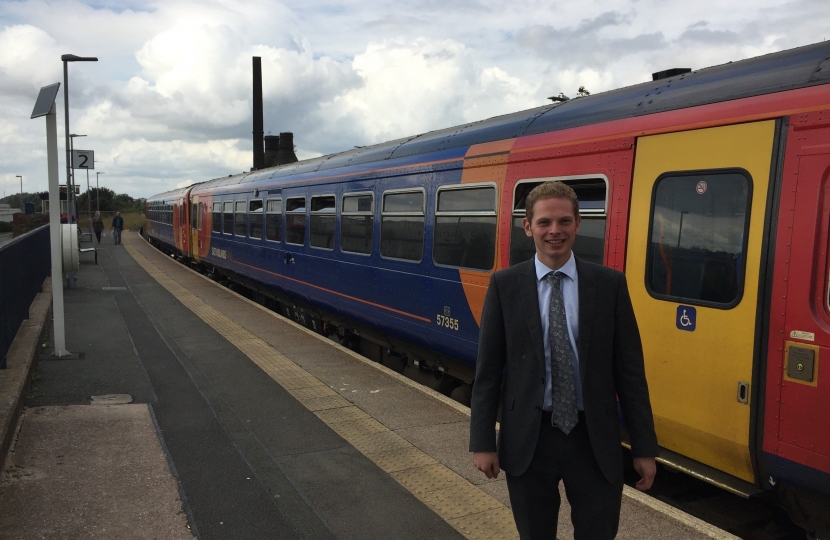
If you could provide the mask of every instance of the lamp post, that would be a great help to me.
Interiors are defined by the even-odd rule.
[[[23,199],[23,177],[20,175],[16,175],[17,178],[20,178],[21,186],[21,199],[20,197],[21,212],[25,212],[25,209]]]
[[[74,159],[73,153],[74,149],[74,137],[86,137],[86,135],[73,134],[69,134],[70,148],[70,166],[71,186],[67,183],[67,188],[68,222],[71,223],[72,221],[71,217],[74,210],[76,210],[74,202],[75,198],[74,164],[72,162]],[[76,214],[75,218],[77,223],[78,216]]]
[[[69,192],[70,186],[71,162],[71,148],[69,126],[68,86],[68,62],[77,62],[98,61],[97,57],[81,57],[71,54],[65,54],[60,57],[63,63],[64,87],[64,100],[65,122],[65,146],[67,154],[66,156],[67,178],[67,187]],[[67,201],[69,205],[71,198],[70,194],[68,193]],[[71,212],[68,220],[71,224]]]
[[[100,213],[100,207],[99,203],[100,199],[100,192],[98,180],[98,175],[102,174],[106,174],[103,172],[96,172],[96,211]]]

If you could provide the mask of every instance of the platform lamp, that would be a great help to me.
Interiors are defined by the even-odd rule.
[[[100,198],[100,192],[99,187],[98,176],[101,174],[105,174],[105,172],[100,172],[96,171],[96,212],[100,212],[100,204],[99,206]]]
[[[67,190],[68,192],[67,201],[69,221],[71,224],[71,219],[72,211],[76,210],[75,204],[71,202],[75,197],[74,165],[73,160],[74,142],[74,138],[79,137],[86,137],[86,135],[74,134],[69,134],[70,164],[71,180],[72,178],[71,186],[67,182]],[[78,219],[77,214],[75,217],[76,223]],[[69,195],[70,189],[71,191],[71,195]]]
[[[23,177],[20,175],[16,175],[17,178],[20,178],[21,188],[21,199],[20,197],[21,212],[25,212],[25,208],[23,200]]]
[[[97,57],[81,57],[71,54],[65,54],[60,56],[63,63],[64,87],[64,101],[65,123],[65,133],[66,163],[67,171],[66,171],[68,195],[67,199],[68,207],[71,200],[72,195],[70,191],[71,158],[71,149],[69,125],[68,85],[68,62],[87,62],[98,61]],[[71,189],[74,192],[74,185]],[[71,222],[71,218],[68,220]]]

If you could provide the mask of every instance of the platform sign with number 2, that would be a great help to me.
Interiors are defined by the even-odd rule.
[[[72,150],[72,169],[79,169],[94,170],[94,151],[88,150]]]

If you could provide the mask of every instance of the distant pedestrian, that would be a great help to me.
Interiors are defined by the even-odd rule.
[[[97,241],[100,245],[101,239],[101,235],[104,228],[104,224],[99,212],[95,212],[92,222],[93,226],[93,230],[97,239]]]
[[[113,237],[116,245],[121,243],[121,234],[123,230],[124,222],[123,218],[121,216],[120,212],[116,212],[116,214],[112,221],[112,225]]]

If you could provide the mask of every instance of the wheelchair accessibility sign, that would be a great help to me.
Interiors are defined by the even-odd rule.
[[[689,306],[680,305],[677,307],[676,320],[676,325],[678,329],[686,331],[694,331],[696,327],[696,308]]]

